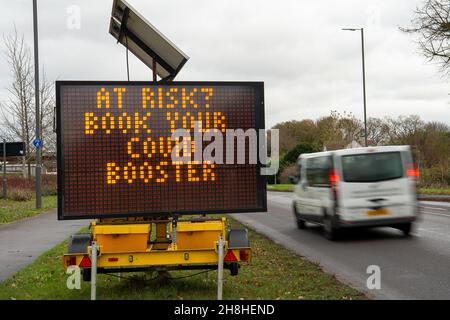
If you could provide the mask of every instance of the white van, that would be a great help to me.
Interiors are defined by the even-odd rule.
[[[418,171],[412,160],[410,146],[381,146],[338,150],[308,154],[303,154],[299,157],[297,174],[291,177],[291,181],[296,184],[294,193],[293,208],[298,227],[304,230],[306,221],[324,225],[325,236],[329,239],[335,239],[339,229],[351,227],[365,227],[388,226],[400,229],[405,235],[409,235],[412,223],[418,216],[416,186],[418,175]]]

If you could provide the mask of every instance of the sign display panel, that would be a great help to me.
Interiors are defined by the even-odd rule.
[[[260,175],[260,162],[253,159],[259,155],[259,135],[249,135],[264,128],[264,104],[263,83],[255,82],[175,82],[165,83],[143,82],[89,82],[57,81],[56,86],[57,106],[58,170],[58,219],[71,219],[140,216],[159,216],[171,214],[224,213],[266,211],[266,178]]]

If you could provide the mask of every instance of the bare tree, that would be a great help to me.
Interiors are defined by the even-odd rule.
[[[25,44],[23,36],[19,37],[16,28],[13,35],[4,36],[4,41],[6,48],[6,57],[11,69],[12,79],[11,85],[7,88],[10,95],[8,101],[1,106],[4,133],[12,139],[19,139],[25,143],[26,154],[23,158],[23,165],[28,164],[28,176],[31,172],[29,161],[31,150],[30,146],[33,136],[34,122],[35,116],[33,108],[33,66],[29,49]]]
[[[321,142],[322,148],[324,147],[328,150],[332,150],[344,148],[354,141],[361,144],[364,134],[362,122],[359,120],[351,113],[344,112],[342,114],[332,109],[330,116],[319,118],[316,123],[319,131],[319,139]]]
[[[314,121],[309,119],[299,121],[295,120],[278,123],[272,128],[280,130],[280,146],[280,153],[283,154],[287,152],[293,148],[300,143],[308,143],[312,144],[315,142],[318,132],[317,127]]]
[[[339,116],[337,111],[332,110],[330,116],[321,117],[316,121],[316,125],[318,129],[318,139],[322,148],[326,148],[327,150],[331,150],[343,148],[345,144],[343,140],[342,132],[338,126]]]
[[[409,28],[399,28],[404,32],[418,35],[418,42],[420,49],[427,59],[431,61],[436,61],[440,66],[445,75],[449,75],[450,71],[450,1],[446,0],[426,0],[424,6],[415,10],[415,17],[411,22],[413,27]]]
[[[28,176],[31,176],[31,161],[33,154],[32,142],[35,137],[35,122],[34,79],[34,66],[31,58],[30,49],[25,42],[23,36],[19,36],[16,29],[14,29],[14,34],[2,37],[6,48],[5,54],[11,69],[12,82],[7,89],[9,93],[9,99],[4,103],[0,105],[1,117],[2,124],[1,130],[2,135],[10,140],[15,140],[19,139],[25,143],[26,154],[23,158],[24,174],[25,176],[25,166],[28,165]],[[41,126],[42,130],[41,134],[45,143],[45,147],[47,151],[55,151],[55,139],[52,130],[54,98],[52,84],[45,78],[45,72],[39,90],[41,101]]]
[[[45,69],[42,73],[42,78],[40,82],[40,106],[41,136],[43,141],[45,141],[43,147],[44,155],[47,153],[56,153],[56,135],[53,130],[54,128],[54,115],[55,103],[54,88],[53,83],[48,80],[46,76]]]
[[[376,146],[388,144],[389,138],[389,126],[387,120],[373,117],[369,117],[367,122],[367,126],[368,140],[370,145],[374,145]]]
[[[438,122],[428,122],[425,126],[423,141],[422,146],[419,147],[424,155],[424,165],[429,168],[437,168],[440,173],[440,184],[445,186],[445,175],[449,176],[450,166],[450,126],[444,123]]]
[[[353,142],[357,142],[357,143],[361,144],[364,139],[364,130],[363,123],[355,117],[353,113],[349,113],[345,112],[342,114],[338,113],[338,128],[340,129],[345,146]]]
[[[388,136],[389,134],[389,143],[398,145],[403,144],[407,145],[407,144],[416,146],[420,145],[422,134],[425,129],[425,122],[417,115],[410,115],[408,116],[399,116],[395,118],[386,117],[385,120],[389,127]]]

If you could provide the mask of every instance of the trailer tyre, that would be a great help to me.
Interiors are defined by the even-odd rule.
[[[88,282],[92,281],[91,280],[91,269],[82,269],[82,271],[83,281]]]
[[[230,266],[230,270],[231,276],[237,276],[239,271],[239,267],[240,267],[238,263],[231,263]]]

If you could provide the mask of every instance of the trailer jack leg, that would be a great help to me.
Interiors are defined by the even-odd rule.
[[[91,300],[96,300],[96,293],[97,263],[97,255],[98,249],[97,242],[93,241],[91,245]]]
[[[222,234],[219,238],[218,245],[218,276],[217,287],[218,285],[217,292],[217,300],[222,300],[223,296],[223,285],[224,265],[224,252],[225,242],[223,237]]]

